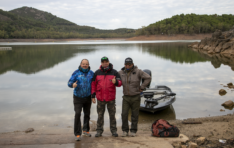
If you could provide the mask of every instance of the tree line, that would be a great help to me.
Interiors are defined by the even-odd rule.
[[[212,33],[217,29],[221,30],[222,31],[226,31],[233,27],[234,25],[234,16],[231,14],[227,15],[229,14],[217,15],[218,14],[210,15],[199,15],[191,13],[192,14],[182,14],[173,16],[170,18],[165,19],[149,25],[146,27],[144,26],[136,31],[136,35],[157,35],[162,34],[166,35],[183,34],[193,34],[208,33]]]

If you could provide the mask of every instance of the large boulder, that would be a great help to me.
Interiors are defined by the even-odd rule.
[[[212,38],[215,39],[219,39],[219,38],[222,34],[221,30],[217,30],[212,34]]]
[[[201,49],[205,46],[207,45],[207,36],[204,40],[203,38],[199,44],[199,48]]]
[[[210,46],[206,45],[203,47],[204,48],[202,49],[207,51],[209,47]]]
[[[192,47],[196,49],[198,48],[198,44],[194,44]]]
[[[227,42],[223,44],[223,49],[227,49],[231,47],[233,43],[229,42]]]

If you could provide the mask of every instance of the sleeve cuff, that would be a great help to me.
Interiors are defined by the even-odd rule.
[[[95,98],[96,94],[95,96],[95,93],[91,95],[91,98]]]
[[[115,84],[117,87],[119,83],[117,79]]]

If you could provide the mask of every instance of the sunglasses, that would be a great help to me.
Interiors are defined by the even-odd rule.
[[[107,60],[108,58],[107,57],[103,57],[102,60]]]

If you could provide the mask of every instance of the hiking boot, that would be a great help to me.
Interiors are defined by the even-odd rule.
[[[96,133],[95,137],[101,137],[103,135],[100,133]]]
[[[131,133],[131,137],[135,137],[136,135],[136,133],[132,132]]]
[[[127,137],[128,135],[128,133],[124,131],[123,132],[122,137]]]
[[[81,141],[81,136],[79,135],[77,135],[75,139],[77,141]]]
[[[118,135],[115,131],[114,133],[112,133],[113,138],[114,137],[118,137]]]
[[[91,137],[91,134],[89,132],[83,131],[83,134],[82,135],[89,137]]]

